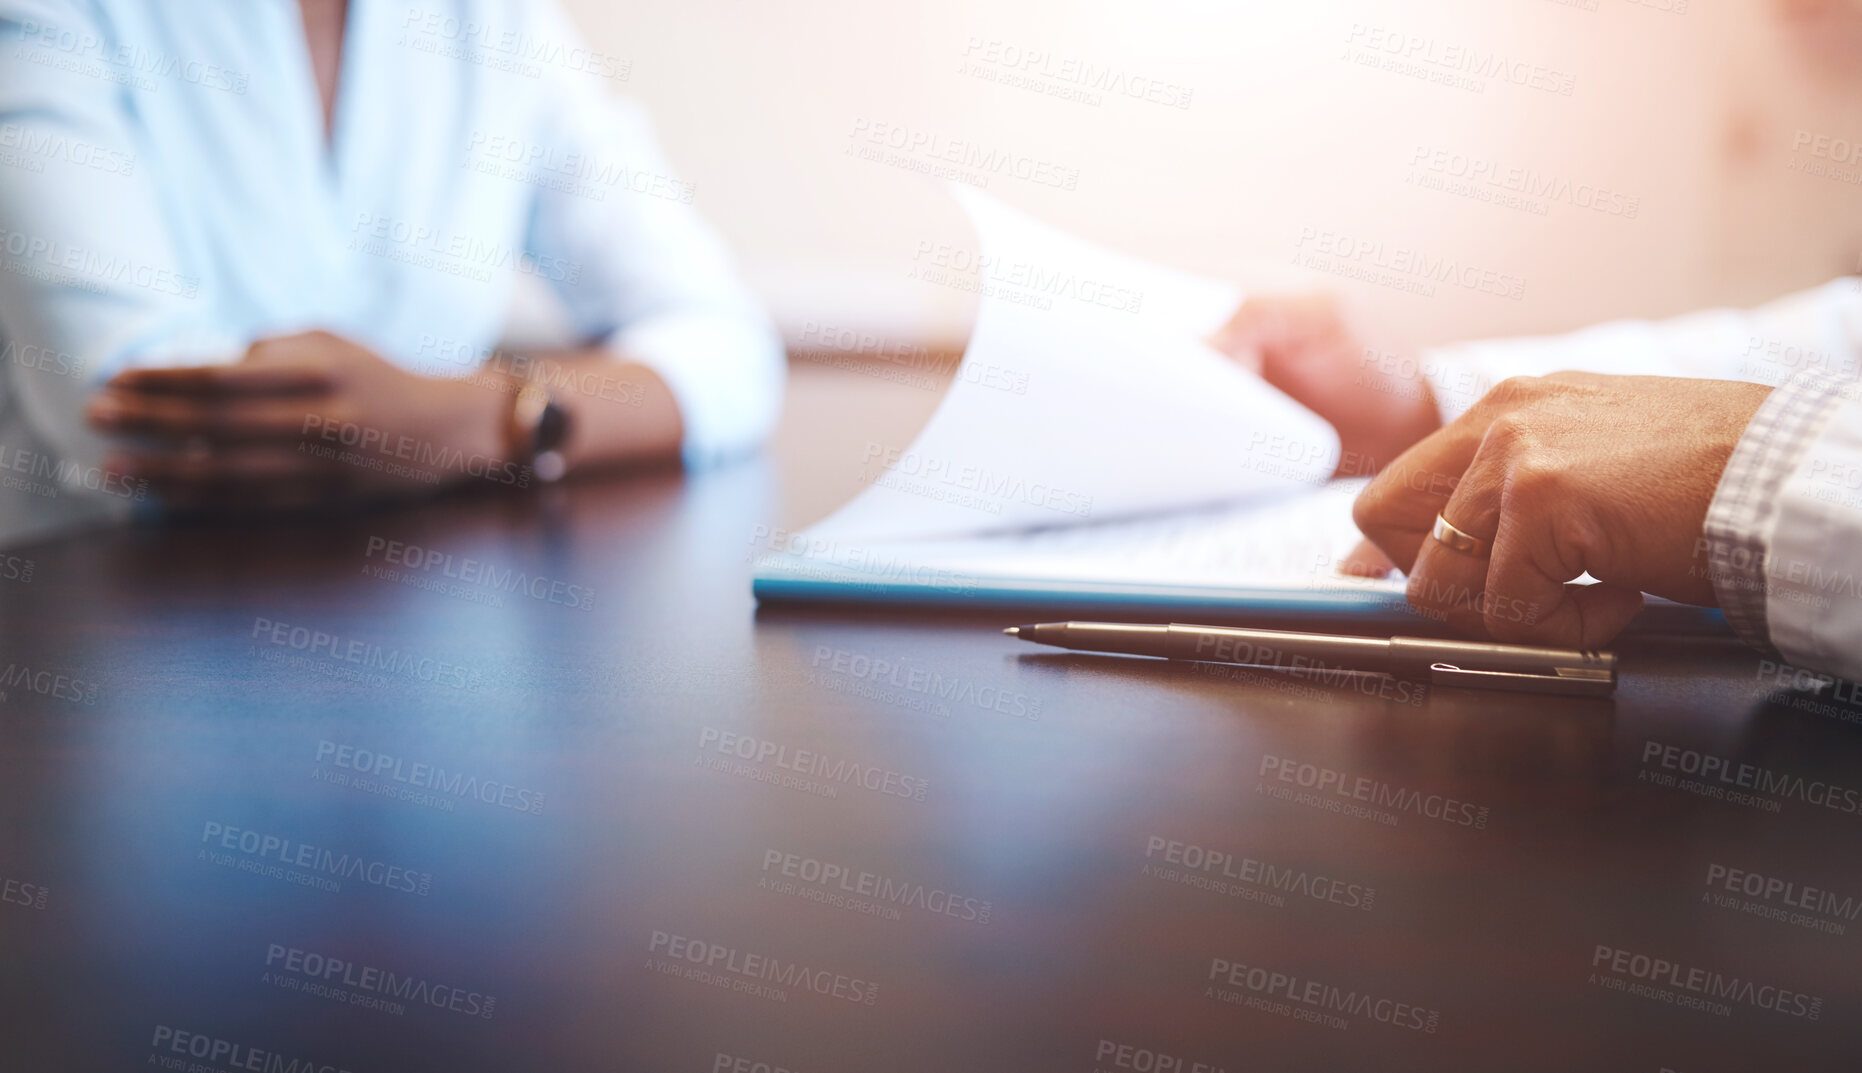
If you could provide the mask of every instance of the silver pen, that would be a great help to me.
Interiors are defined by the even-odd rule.
[[[1158,625],[1068,621],[1013,626],[1003,632],[1034,643],[1076,650],[1237,664],[1294,671],[1324,670],[1373,672],[1440,685],[1594,697],[1610,697],[1616,685],[1616,655],[1607,651],[1585,651],[1485,642],[1402,637],[1379,638],[1178,624]]]

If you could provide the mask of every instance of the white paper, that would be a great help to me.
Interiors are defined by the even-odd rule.
[[[1403,592],[1403,580],[1348,578],[1337,574],[1337,565],[1361,538],[1350,517],[1350,505],[1364,481],[1348,481],[1273,499],[1127,520],[976,537],[885,542],[868,548],[817,545],[809,567],[826,564],[956,589],[1028,582],[1153,588],[1182,587],[1234,590]]]
[[[1037,222],[968,187],[952,186],[977,228],[982,256],[955,250],[922,266],[937,282],[982,290],[978,322],[955,380],[931,421],[910,446],[870,444],[865,461],[868,488],[806,535],[814,541],[855,542],[948,537],[1104,521],[1192,506],[1308,490],[1327,478],[1339,460],[1336,434],[1326,422],[1203,342],[1239,304],[1236,288],[1109,252]]]

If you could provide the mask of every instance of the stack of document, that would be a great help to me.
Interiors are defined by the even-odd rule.
[[[1337,436],[1328,423],[1205,342],[1240,303],[1237,288],[1113,253],[1041,224],[967,187],[952,187],[978,232],[981,251],[939,251],[930,270],[982,294],[976,327],[947,395],[926,427],[910,445],[868,444],[860,495],[756,563],[753,588],[759,600],[909,603],[1021,609],[1050,616],[1111,610],[1196,614],[1206,619],[1325,616],[1417,621],[1404,607],[1401,578],[1346,578],[1336,566],[1359,538],[1349,511],[1361,481],[1332,481],[1340,457]]]

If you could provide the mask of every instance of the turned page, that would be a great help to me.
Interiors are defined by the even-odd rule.
[[[1237,288],[1115,254],[1040,223],[971,188],[953,187],[979,236],[980,251],[932,250],[920,272],[982,293],[976,327],[951,387],[932,419],[909,446],[869,445],[864,463],[867,489],[806,534],[811,540],[866,542],[967,536],[1116,520],[1190,507],[1309,491],[1326,480],[1338,462],[1337,434],[1323,420],[1205,342],[1240,301]]]

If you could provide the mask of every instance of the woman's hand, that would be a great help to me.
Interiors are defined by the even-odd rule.
[[[175,509],[229,512],[305,509],[340,502],[406,498],[474,479],[507,486],[529,484],[529,469],[502,457],[505,419],[511,395],[476,381],[429,378],[402,370],[365,348],[327,332],[316,331],[256,342],[238,364],[127,371],[111,379],[92,399],[86,413],[91,424],[119,441],[109,467],[148,480],[166,503]]]
[[[1741,382],[1560,372],[1547,378],[1516,378],[1500,383],[1464,415],[1397,458],[1360,494],[1353,512],[1359,528],[1406,574],[1411,605],[1470,634],[1485,634],[1499,640],[1589,649],[1610,641],[1641,608],[1645,592],[1692,604],[1717,603],[1706,565],[1694,556],[1708,509],[1727,461],[1770,389]],[[1437,515],[1489,547],[1478,554],[1456,550],[1431,536]],[[1587,572],[1598,585],[1569,583]]]
[[[1369,476],[1440,425],[1440,418],[1427,382],[1419,376],[1406,380],[1384,371],[1389,365],[1362,342],[1334,299],[1325,295],[1249,297],[1211,341],[1214,346],[1262,376],[1265,380],[1329,422],[1340,436],[1341,456],[1337,469],[1339,476]]]

